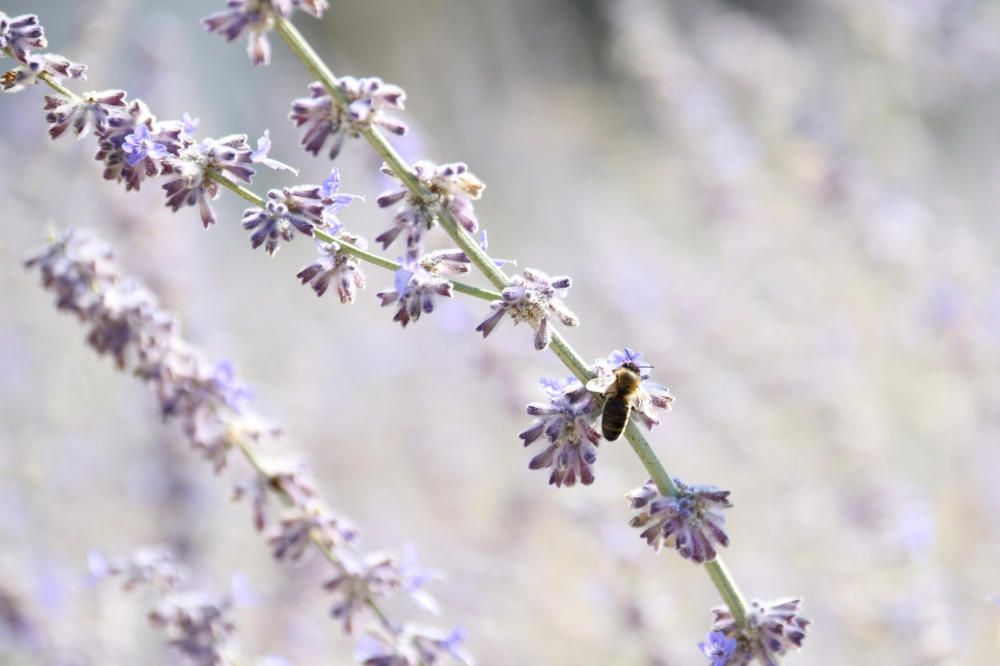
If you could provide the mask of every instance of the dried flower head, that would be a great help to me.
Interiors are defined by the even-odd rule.
[[[728,491],[705,485],[687,485],[675,478],[679,491],[675,496],[662,495],[652,480],[626,495],[632,508],[640,512],[629,521],[632,527],[644,529],[640,536],[658,552],[665,546],[676,549],[681,556],[699,564],[716,558],[716,551],[713,544],[727,546],[730,540],[724,530],[725,519],[721,511],[732,506]]]
[[[11,17],[0,11],[0,51],[9,49],[15,58],[26,64],[31,48],[39,49],[46,48],[47,42],[44,36],[44,28],[39,24],[37,15],[28,14]]]
[[[616,370],[626,364],[630,364],[638,368],[640,376],[640,387],[632,397],[631,406],[633,410],[632,415],[637,418],[649,429],[660,422],[654,415],[654,409],[669,410],[674,399],[666,387],[651,381],[651,367],[643,363],[643,354],[626,347],[624,351],[615,350],[605,359],[597,359],[594,364],[596,377],[587,383],[588,390],[603,395],[616,381]]]
[[[327,0],[227,0],[227,9],[210,15],[202,19],[202,25],[207,31],[219,33],[228,41],[233,41],[246,32],[248,36],[247,54],[254,65],[266,65],[270,63],[271,49],[267,33],[273,30],[276,16],[286,18],[296,9],[300,9],[318,18],[327,7]]]
[[[465,163],[454,163],[439,165],[426,161],[418,161],[413,167],[415,175],[429,193],[427,197],[415,195],[404,186],[381,194],[377,200],[379,206],[385,208],[402,201],[404,205],[400,207],[394,219],[394,226],[374,239],[387,249],[401,233],[405,232],[408,256],[416,257],[422,253],[424,233],[434,225],[443,210],[448,210],[459,224],[472,234],[479,228],[471,202],[480,198],[485,185],[469,171]],[[383,164],[382,172],[391,177],[397,178],[393,171]]]
[[[404,109],[405,93],[400,87],[385,83],[377,77],[357,78],[346,76],[338,79],[337,84],[349,100],[346,108],[333,98],[321,82],[310,83],[310,96],[293,100],[289,118],[296,127],[305,127],[300,142],[307,152],[316,155],[330,142],[328,157],[333,160],[339,154],[347,137],[356,138],[374,124],[398,135],[406,134],[407,126],[399,120],[385,113],[386,109],[399,110]]]
[[[709,655],[714,659],[713,666],[746,666],[755,660],[764,666],[776,666],[780,663],[778,657],[785,655],[789,650],[801,648],[810,621],[801,616],[799,612],[801,600],[797,598],[787,598],[768,602],[752,601],[748,610],[745,625],[738,625],[727,607],[713,609],[713,623],[708,644],[716,654]],[[732,646],[727,639],[734,639],[737,645]],[[709,650],[703,648],[707,655]]]
[[[551,277],[536,269],[525,268],[521,274],[511,277],[511,284],[501,292],[502,299],[489,304],[493,313],[476,327],[476,331],[482,332],[484,338],[490,334],[506,314],[516,323],[527,322],[535,329],[535,349],[542,350],[547,347],[551,339],[548,318],[554,316],[567,326],[579,326],[579,320],[574,313],[569,310],[561,300],[573,283],[568,276]]]
[[[81,80],[86,80],[86,65],[74,63],[62,56],[55,54],[48,53],[37,55],[28,55],[24,63],[0,76],[0,85],[4,92],[15,93],[36,84],[41,74],[45,74],[57,81],[66,78]]]
[[[542,379],[539,384],[548,397],[548,403],[537,402],[527,405],[527,413],[538,418],[530,427],[519,435],[526,447],[544,435],[549,445],[540,453],[533,457],[529,464],[530,469],[553,468],[548,482],[558,487],[575,485],[578,478],[585,486],[594,482],[593,466],[597,459],[597,447],[600,441],[600,434],[592,425],[596,415],[596,401],[580,382],[571,376],[564,379]]]
[[[314,262],[301,269],[297,275],[303,284],[310,284],[317,296],[323,296],[332,282],[335,286],[341,303],[353,303],[358,289],[365,289],[366,279],[357,259],[342,249],[342,244],[364,247],[363,241],[358,236],[340,230],[334,243],[318,242],[319,256]]]

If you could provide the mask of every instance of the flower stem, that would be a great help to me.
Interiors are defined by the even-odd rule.
[[[337,78],[293,24],[285,18],[277,17],[274,28],[310,72],[316,76],[335,100],[345,108],[349,102],[346,93],[338,84]],[[496,288],[502,289],[509,285],[509,278],[489,257],[447,209],[443,208],[439,216],[439,222],[445,231]],[[375,151],[395,174],[414,195],[424,198],[430,195],[425,186],[415,177],[414,172],[377,128],[370,126],[361,133]],[[625,433],[627,440],[662,494],[677,495],[678,488],[644,436],[635,425],[634,421],[630,421]],[[706,571],[738,624],[742,625],[746,618],[746,603],[734,580],[719,558],[705,564]],[[554,330],[549,347],[581,382],[595,376],[584,360],[558,332]]]

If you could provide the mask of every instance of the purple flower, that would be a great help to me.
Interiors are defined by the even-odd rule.
[[[714,486],[704,485],[688,486],[675,478],[679,491],[676,496],[661,495],[654,482],[650,481],[626,495],[632,509],[641,511],[629,523],[632,527],[644,529],[640,536],[658,552],[665,546],[676,549],[681,556],[698,564],[715,559],[717,553],[713,544],[728,546],[729,539],[723,528],[725,520],[721,510],[732,507],[728,492]]]
[[[24,63],[0,77],[0,84],[4,92],[15,93],[36,84],[40,75],[45,74],[56,81],[66,78],[86,80],[86,65],[74,63],[62,56],[55,54],[47,53],[39,55],[28,55]]]
[[[317,243],[320,255],[318,259],[300,270],[297,276],[303,284],[310,284],[317,296],[323,296],[331,283],[335,284],[341,303],[353,303],[357,289],[365,289],[366,280],[357,259],[341,249],[341,243],[358,246],[360,241],[359,237],[342,230],[337,236],[337,243]]]
[[[148,615],[150,623],[165,630],[169,639],[169,644],[183,656],[186,663],[196,666],[219,666],[228,662],[225,656],[227,644],[236,629],[228,616],[233,604],[228,598],[218,602],[199,593],[166,595]]]
[[[157,163],[169,154],[165,145],[155,142],[147,124],[142,124],[137,127],[134,132],[126,136],[123,142],[123,150],[126,156],[126,164],[130,167],[134,167],[141,162],[147,160],[153,164],[152,168],[154,172],[158,172]]]
[[[300,142],[307,152],[316,155],[330,142],[329,158],[334,159],[340,152],[346,137],[356,138],[373,125],[380,126],[395,134],[402,135],[408,130],[402,122],[383,112],[387,109],[402,110],[405,99],[405,92],[397,86],[385,83],[377,77],[359,79],[347,76],[338,79],[337,84],[349,100],[346,108],[330,95],[321,82],[310,83],[310,97],[294,99],[289,117],[296,127],[305,127]]]
[[[248,230],[255,230],[251,237],[252,248],[256,248],[264,244],[266,253],[273,255],[278,249],[280,240],[291,241],[294,230],[307,236],[313,236],[313,229],[335,230],[341,226],[335,214],[356,197],[335,193],[340,180],[335,183],[328,179],[321,185],[301,185],[279,189],[273,189],[268,192],[268,200],[264,208],[254,207],[247,209],[243,216],[243,227]]]
[[[666,387],[654,382],[650,381],[651,368],[643,363],[643,354],[626,347],[624,351],[614,350],[607,359],[597,359],[593,365],[597,376],[587,383],[588,390],[603,395],[615,382],[617,369],[627,363],[634,364],[639,370],[641,380],[639,388],[633,396],[631,406],[633,410],[632,415],[637,418],[649,429],[660,422],[654,415],[654,409],[670,410],[674,398]]]
[[[275,559],[297,561],[301,559],[311,544],[315,543],[326,550],[334,550],[343,544],[352,542],[357,536],[356,530],[343,519],[333,516],[328,509],[313,501],[304,507],[294,507],[293,511],[282,520],[277,530],[269,539]]]
[[[359,640],[354,653],[354,658],[365,666],[439,666],[445,657],[456,663],[472,666],[473,661],[461,646],[465,639],[464,628],[458,627],[448,633],[432,627],[413,625],[405,625],[391,633],[386,630],[370,631]]]
[[[708,634],[707,640],[698,644],[704,655],[711,659],[711,666],[728,666],[732,663],[730,660],[737,647],[737,641],[718,631],[713,631]]]
[[[549,445],[529,462],[529,469],[553,468],[548,482],[558,487],[575,485],[578,478],[585,486],[594,482],[594,476],[592,468],[596,461],[600,434],[591,425],[596,416],[596,401],[580,382],[571,376],[564,380],[552,379],[542,379],[539,384],[548,397],[548,403],[538,402],[527,405],[527,413],[538,418],[530,427],[519,435],[527,447],[544,435]]]
[[[453,286],[450,282],[426,269],[418,262],[411,258],[402,258],[400,268],[395,272],[394,289],[379,291],[376,295],[381,301],[382,307],[398,302],[399,306],[393,320],[398,322],[405,328],[410,321],[417,321],[422,313],[431,313],[434,308],[434,299],[441,297],[451,298]]]
[[[106,180],[125,181],[127,190],[139,190],[143,179],[160,174],[161,161],[153,156],[158,154],[165,157],[164,140],[157,136],[158,131],[154,129],[156,120],[143,101],[138,99],[130,102],[124,111],[115,110],[108,119],[105,127],[97,132],[99,149],[94,159],[104,162],[105,167],[103,176]],[[141,156],[130,164],[129,157],[139,147]],[[133,135],[133,146],[128,145],[127,141]],[[159,141],[160,148],[152,146]],[[148,156],[143,150],[150,151]]]
[[[206,139],[199,143],[190,142],[178,149],[178,153],[164,159],[164,174],[168,174],[168,181],[162,186],[167,195],[167,206],[175,212],[183,206],[198,206],[203,224],[206,228],[216,221],[215,213],[210,204],[210,200],[218,197],[219,185],[208,177],[210,172],[222,173],[249,184],[255,171],[251,166],[251,149],[244,134],[236,134],[216,139]]]
[[[109,119],[126,107],[125,97],[127,92],[121,90],[107,90],[105,91],[83,93],[80,99],[70,99],[59,96],[45,96],[46,121],[49,125],[50,138],[55,139],[62,135],[70,127],[79,140],[93,130],[100,134],[107,131]]]
[[[288,18],[296,8],[319,18],[328,6],[327,0],[227,0],[227,9],[202,18],[202,25],[207,31],[219,33],[228,41],[232,41],[241,36],[244,32],[248,33],[248,54],[253,65],[266,65],[270,63],[271,49],[267,33],[273,30],[276,17]]]
[[[275,492],[293,505],[305,509],[316,494],[314,484],[307,474],[304,463],[297,460],[270,460],[266,466],[267,471],[266,475],[256,472],[246,479],[234,485],[231,497],[236,502],[247,496],[252,504],[254,528],[258,531],[263,531],[267,524],[268,495]]]
[[[579,320],[563,303],[561,299],[572,284],[571,279],[566,276],[550,277],[539,270],[526,268],[521,275],[512,277],[510,286],[501,291],[502,299],[491,303],[492,314],[474,329],[481,332],[486,338],[506,314],[517,324],[525,320],[535,329],[535,349],[542,350],[547,347],[551,339],[548,321],[549,316],[554,316],[567,326],[578,326]]]
[[[727,607],[714,608],[712,631],[736,641],[736,645],[725,661],[713,661],[713,666],[745,666],[755,659],[763,666],[779,666],[778,657],[783,656],[788,650],[801,648],[810,621],[799,615],[801,600],[796,598],[787,598],[768,602],[752,600],[744,626],[738,625]]]
[[[21,15],[10,18],[7,14],[0,12],[0,50],[9,48],[17,60],[26,64],[31,48],[46,48],[47,42],[44,36],[44,29],[38,22],[38,15],[30,14]]]
[[[324,589],[334,594],[336,599],[335,603],[331,610],[331,617],[341,621],[345,633],[351,634],[358,616],[369,611],[369,602],[388,595],[402,588],[402,578],[396,558],[391,554],[380,552],[370,554],[359,561],[342,554],[338,574],[324,585]]]
[[[431,229],[444,209],[449,211],[458,223],[470,233],[477,231],[478,225],[471,201],[480,198],[485,185],[469,171],[464,162],[439,165],[426,161],[418,161],[413,167],[415,175],[429,193],[426,197],[415,195],[405,187],[385,192],[377,198],[378,206],[385,208],[402,201],[404,205],[400,207],[394,219],[394,225],[374,239],[386,249],[405,231],[408,256],[417,257],[422,252],[424,232]],[[382,172],[391,177],[397,177],[387,166],[382,166]]]
[[[123,589],[129,591],[140,585],[149,585],[163,593],[177,588],[184,577],[171,552],[164,547],[151,547],[138,550],[126,558],[107,559],[95,551],[88,555],[88,565],[94,577],[118,576],[123,579]]]

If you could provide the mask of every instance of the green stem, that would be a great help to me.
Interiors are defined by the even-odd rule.
[[[333,98],[344,108],[350,102],[335,75],[291,22],[278,16],[275,25],[277,32],[310,72],[318,78]],[[445,231],[496,288],[502,289],[509,285],[509,278],[489,257],[447,209],[443,209],[438,220]],[[427,189],[416,177],[413,171],[377,128],[370,126],[362,132],[365,139],[414,196],[425,198],[430,194]],[[679,490],[646,439],[631,420],[624,435],[662,494],[676,495]],[[742,625],[746,617],[746,602],[721,560],[717,559],[705,565],[706,571],[737,622]],[[585,381],[594,375],[583,359],[558,332],[553,332],[550,348],[579,380]]]

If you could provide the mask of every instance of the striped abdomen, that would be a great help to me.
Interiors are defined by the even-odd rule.
[[[630,402],[628,398],[616,395],[607,398],[604,406],[602,418],[602,434],[605,439],[609,441],[613,441],[620,437],[626,427],[631,410]]]

